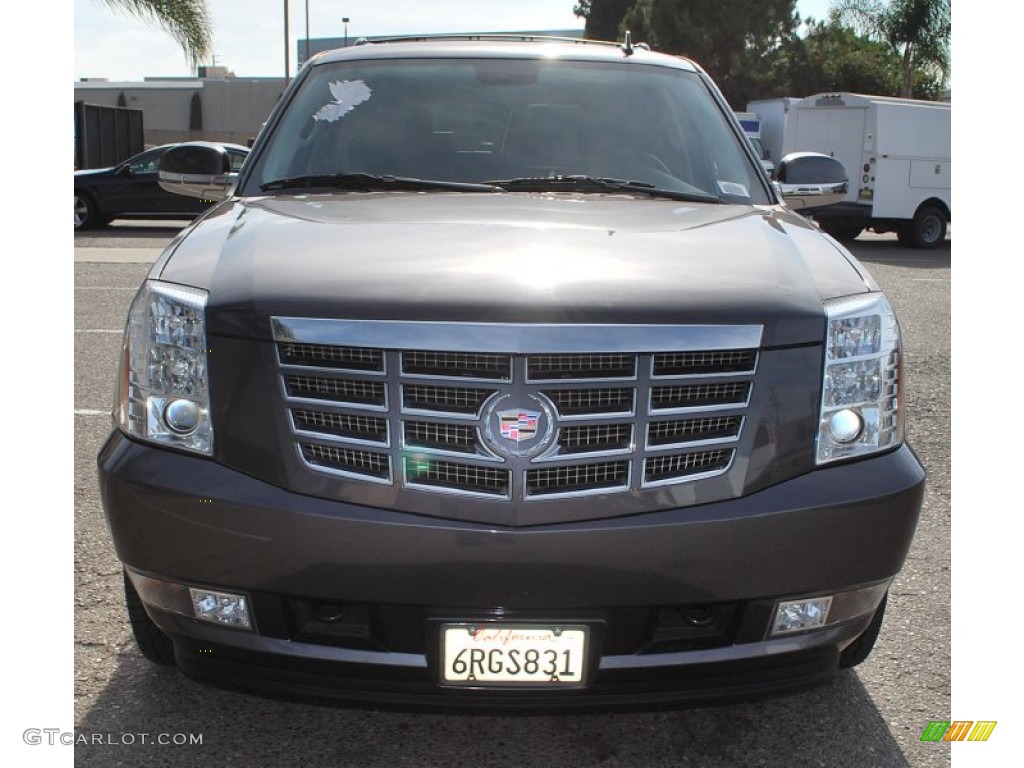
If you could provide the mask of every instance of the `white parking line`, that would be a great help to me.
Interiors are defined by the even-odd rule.
[[[74,415],[79,416],[102,416],[109,417],[112,412],[108,409],[105,410],[101,409],[76,409],[74,411]]]
[[[84,333],[107,334],[121,334],[124,332],[123,329],[75,329],[75,333]]]

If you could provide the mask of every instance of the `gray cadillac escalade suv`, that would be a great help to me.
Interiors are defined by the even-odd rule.
[[[98,457],[103,502],[125,578],[129,617],[142,654],[209,682],[271,694],[337,701],[485,709],[658,705],[752,696],[818,683],[866,658],[879,632],[889,585],[904,561],[919,514],[925,473],[904,439],[903,364],[897,318],[873,279],[847,251],[793,211],[841,195],[845,176],[830,157],[789,156],[769,181],[718,90],[697,64],[636,45],[479,36],[366,43],[317,56],[294,78],[237,175],[216,146],[195,144],[169,151],[161,164],[162,183],[183,193],[223,199],[166,248],[137,294],[128,316],[112,434]]]

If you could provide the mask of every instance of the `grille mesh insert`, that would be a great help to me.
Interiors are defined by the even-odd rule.
[[[457,451],[471,453],[476,453],[476,430],[472,425],[406,421],[404,425],[404,433],[405,443],[408,447],[419,448],[433,448],[441,450]]]
[[[464,464],[449,461],[412,459],[406,458],[405,463],[405,471],[408,483],[415,485],[423,485],[497,496],[508,496],[510,485],[510,474],[508,470]]]
[[[381,382],[330,378],[301,375],[290,375],[286,378],[288,394],[293,396],[364,405],[384,406],[386,402],[385,385]]]
[[[742,419],[737,416],[723,416],[721,417],[710,417],[653,422],[648,427],[648,444],[653,446],[674,444],[689,441],[732,438],[738,435]]]
[[[629,475],[629,461],[616,461],[593,464],[562,466],[533,469],[526,472],[526,492],[528,496],[548,495],[628,487]]]
[[[387,422],[385,418],[373,416],[344,414],[306,409],[292,409],[292,415],[296,428],[304,431],[315,432],[349,438],[383,443],[387,443]]]
[[[528,358],[528,377],[534,381],[571,379],[632,378],[636,374],[636,356],[624,354],[562,354],[560,355],[533,355]]]
[[[402,369],[404,374],[413,375],[472,378],[508,381],[511,377],[511,356],[475,353],[424,351],[408,351],[402,353]]]
[[[718,351],[656,353],[653,357],[653,376],[674,376],[704,374],[752,372],[754,368],[756,357],[756,350],[722,350]]]
[[[284,342],[277,345],[282,364],[311,366],[363,371],[384,372],[384,355],[381,349]]]
[[[544,393],[553,402],[561,415],[565,416],[631,413],[634,406],[634,390],[630,388],[590,388],[582,389],[551,390]]]
[[[301,443],[300,448],[305,459],[312,464],[318,465],[333,469],[385,479],[390,477],[390,460],[388,455],[369,451],[307,443]]]
[[[698,384],[657,386],[652,389],[651,400],[652,411],[723,405],[745,405],[750,391],[750,382]]]
[[[610,425],[596,424],[598,425],[567,426],[561,430],[558,441],[563,451],[567,453],[592,452],[612,450],[624,450],[630,447],[632,432],[632,426],[628,424],[618,424]]]
[[[404,384],[402,388],[403,398],[403,407],[410,410],[419,410],[468,414],[477,414],[485,401],[496,390],[476,388],[454,387],[416,384]]]
[[[653,457],[648,457],[645,461],[645,482],[658,482],[708,472],[725,470],[729,466],[734,450],[717,450]]]

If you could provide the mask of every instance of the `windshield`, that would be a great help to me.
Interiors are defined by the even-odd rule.
[[[543,191],[544,183],[523,184],[522,179],[563,180],[552,191],[629,192],[639,186],[593,184],[590,179],[632,182],[700,200],[761,204],[769,202],[758,174],[699,75],[687,71],[620,61],[603,63],[540,59],[377,59],[321,65],[309,72],[246,181],[245,194],[260,194],[262,190],[304,191],[303,178],[316,179],[310,187],[329,186],[329,177],[338,176],[349,189],[354,175],[493,185],[509,191]]]

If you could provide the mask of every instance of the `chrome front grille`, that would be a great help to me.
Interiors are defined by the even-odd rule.
[[[279,375],[294,443],[306,470],[416,491],[456,494],[494,500],[526,501],[633,491],[708,478],[727,472],[734,463],[755,379],[761,328],[745,326],[708,334],[705,327],[624,326],[593,333],[590,326],[485,326],[481,324],[423,324],[274,318]],[[402,326],[393,346],[373,346],[395,326]],[[494,336],[498,352],[488,348],[487,336]],[[746,346],[734,349],[736,337],[746,340]],[[720,350],[708,342],[728,339]],[[557,349],[569,339],[568,351]]]

